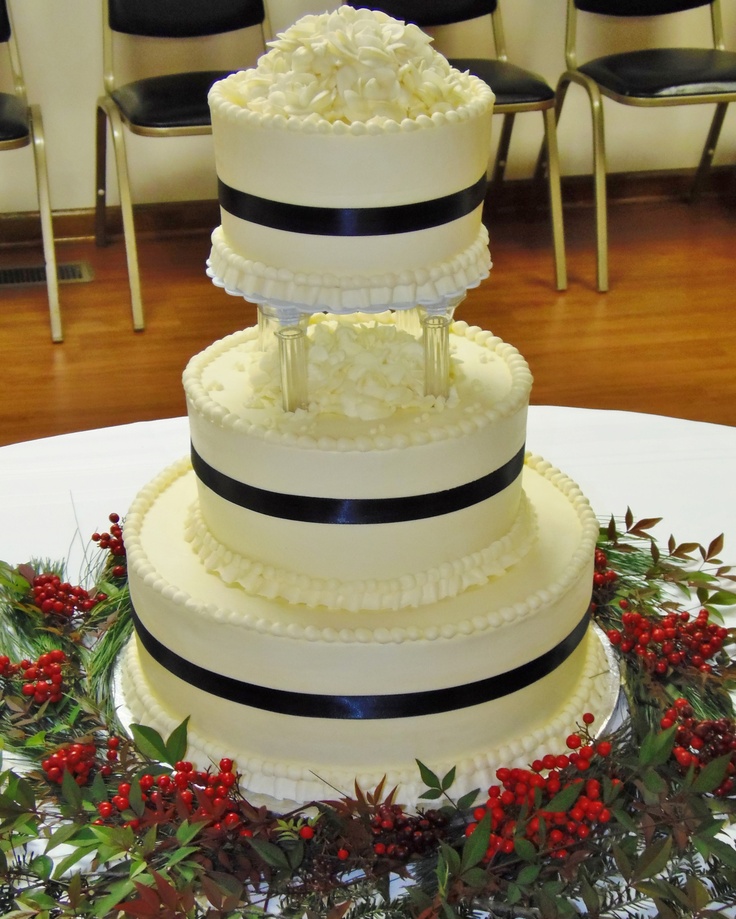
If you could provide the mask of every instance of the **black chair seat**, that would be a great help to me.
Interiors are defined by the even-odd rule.
[[[207,96],[212,84],[228,75],[232,71],[198,71],[147,78],[126,84],[114,90],[111,94],[127,121],[142,128],[171,129],[210,125],[211,121]]]
[[[459,58],[450,60],[451,65],[461,71],[468,71],[488,84],[496,95],[496,106],[527,104],[535,104],[554,101],[554,91],[543,78],[527,70],[505,61],[481,58]]]
[[[0,143],[19,140],[29,137],[28,109],[15,95],[7,93],[0,93]]]
[[[601,86],[622,97],[659,98],[736,92],[736,52],[707,49],[681,48],[657,48],[610,55],[591,60],[578,68],[580,72],[590,77]]]

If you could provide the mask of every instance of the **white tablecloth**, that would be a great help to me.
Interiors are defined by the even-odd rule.
[[[664,517],[655,533],[663,540],[672,532],[678,540],[706,542],[725,532],[724,560],[736,564],[736,428],[641,414],[556,407],[530,407],[527,447],[559,467],[579,484],[599,516],[623,515],[628,505],[636,517]],[[110,511],[124,515],[137,491],[165,466],[188,453],[188,426],[185,417],[58,436],[0,448],[0,558],[15,565],[31,557],[68,558],[70,578],[82,570],[84,552],[95,529],[106,528]]]

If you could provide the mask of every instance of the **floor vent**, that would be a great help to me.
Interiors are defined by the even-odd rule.
[[[33,266],[0,267],[0,287],[5,286],[46,285],[46,269],[44,265],[31,265]],[[59,283],[75,283],[91,281],[95,276],[89,263],[83,261],[57,264],[57,275]]]

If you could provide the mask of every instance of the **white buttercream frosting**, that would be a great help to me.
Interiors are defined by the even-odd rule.
[[[395,326],[393,314],[386,313],[370,317],[351,317],[347,321],[334,316],[314,315],[308,330],[309,407],[292,412],[283,411],[275,347],[261,351],[256,328],[247,329],[223,338],[191,359],[182,377],[190,411],[217,427],[319,450],[356,451],[388,450],[455,438],[514,416],[527,405],[532,379],[528,365],[518,350],[487,331],[462,321],[451,324],[451,388],[447,399],[423,395],[424,358],[421,342]]]
[[[229,609],[221,605],[201,605],[160,575],[152,564],[144,541],[141,537],[145,519],[171,487],[191,475],[189,459],[183,459],[164,470],[138,494],[126,518],[126,547],[129,568],[135,581],[146,582],[151,591],[162,596],[170,594],[176,601],[194,610],[199,621],[235,623],[246,630],[263,631],[303,641],[339,641],[349,644],[371,642],[400,644],[420,640],[451,639],[460,636],[505,629],[530,618],[570,590],[571,586],[587,575],[599,530],[597,518],[576,483],[541,457],[526,456],[525,466],[547,483],[569,504],[580,529],[579,537],[565,569],[554,573],[554,579],[543,587],[528,591],[528,595],[507,606],[476,613],[471,620],[460,619],[445,623],[440,630],[428,615],[412,620],[410,624],[387,624],[386,620],[370,616],[381,605],[374,603],[365,611],[369,617],[360,623],[342,623],[339,632],[335,631],[336,620],[322,611],[313,624],[295,631],[288,623],[296,607],[275,604],[271,610],[272,619],[267,622],[262,619],[256,603],[250,611],[247,603],[241,608],[235,608],[235,595],[229,597],[234,607]],[[257,573],[266,578],[288,576],[284,568],[280,573],[270,568]],[[490,580],[481,576],[469,589]],[[251,592],[250,583],[245,591],[253,596],[261,595],[259,590]],[[301,590],[309,589],[308,579],[302,579]],[[528,555],[526,549],[518,556],[517,561]],[[525,502],[524,513],[530,511]],[[298,577],[292,583],[299,584]]]
[[[599,724],[605,726],[618,697],[618,680],[601,635],[592,629],[584,648],[579,677],[572,693],[559,701],[558,709],[547,722],[513,737],[507,737],[491,729],[478,728],[479,735],[486,738],[486,744],[477,744],[472,754],[438,766],[436,762],[430,763],[440,774],[454,766],[456,777],[451,793],[457,795],[478,787],[485,788],[495,781],[495,770],[501,766],[522,768],[551,750],[564,749],[564,741],[584,711],[595,711]],[[384,769],[355,771],[314,762],[286,762],[254,755],[248,749],[248,733],[241,734],[241,749],[234,750],[234,742],[215,741],[203,732],[189,731],[188,738],[188,756],[201,766],[217,761],[222,755],[235,756],[243,787],[261,794],[280,800],[303,802],[333,797],[335,788],[342,788],[349,794],[356,782],[364,790],[374,789],[382,780],[390,787],[399,787],[398,800],[408,805],[422,806],[421,795],[426,791],[414,761]],[[135,641],[131,641],[125,653],[122,665],[126,703],[135,718],[140,718],[166,736],[178,726],[178,721],[152,692],[143,672]],[[487,723],[494,724],[492,714]]]
[[[226,82],[222,90],[223,97],[238,106],[268,117],[305,119],[315,125],[319,122],[376,125],[456,111],[464,106],[473,94],[474,78],[451,68],[446,59],[431,48],[431,38],[416,26],[398,21],[381,12],[344,6],[333,12],[305,16],[269,43],[271,50],[261,57],[256,68],[237,74]]]
[[[355,581],[310,577],[248,558],[223,546],[210,532],[196,502],[189,510],[184,537],[192,546],[204,569],[220,577],[225,584],[242,588],[247,594],[261,596],[269,599],[280,598],[291,604],[303,604],[310,608],[321,606],[347,612],[366,610],[396,610],[433,604],[501,576],[528,553],[536,537],[536,517],[530,504],[523,495],[518,515],[509,533],[481,551],[421,572],[407,572],[402,577],[385,580]]]
[[[214,84],[209,93],[217,175],[225,187],[265,200],[298,207],[352,210],[389,208],[447,199],[475,188],[488,168],[494,92],[485,82],[451,67],[420,30],[373,11],[345,7],[331,13],[305,17],[280,36],[254,69],[235,73]],[[313,233],[280,218],[258,222],[251,211],[222,208],[221,225],[213,234],[208,273],[215,284],[252,302],[294,307],[306,312],[325,310],[344,313],[447,303],[479,284],[489,274],[488,234],[482,224],[481,203],[474,207],[436,211],[440,220],[403,229],[379,222],[373,234]]]

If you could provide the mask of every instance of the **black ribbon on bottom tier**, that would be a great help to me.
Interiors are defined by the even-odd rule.
[[[521,690],[551,673],[571,655],[582,640],[588,628],[589,616],[587,612],[568,636],[546,653],[515,669],[478,681],[439,689],[396,694],[366,695],[332,695],[293,692],[262,686],[212,672],[183,658],[164,645],[147,630],[133,609],[133,619],[138,638],[151,657],[176,677],[218,698],[277,714],[315,718],[361,720],[402,718],[436,714],[461,709],[491,701]]]

